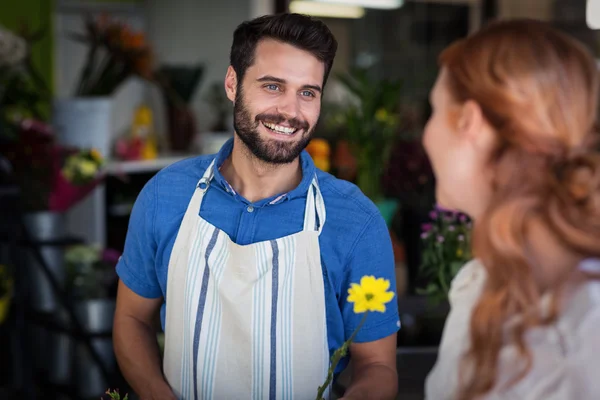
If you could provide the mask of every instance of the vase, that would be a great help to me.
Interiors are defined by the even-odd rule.
[[[177,153],[187,153],[190,151],[196,132],[196,122],[195,117],[191,109],[186,105],[176,105],[171,102],[166,102],[168,133],[169,142],[171,151]]]
[[[62,145],[80,148],[95,148],[106,158],[110,158],[112,142],[112,99],[109,97],[85,97],[79,98],[60,99],[56,99],[53,104],[52,123],[55,130],[58,143]]]
[[[67,99],[58,99],[53,102],[53,126],[56,131],[57,142],[64,146],[86,149],[87,148],[96,148],[106,160],[111,158],[113,121],[112,108],[113,100],[109,97],[79,97]],[[104,214],[104,200],[105,192],[104,185],[100,184],[85,198],[67,212],[67,229],[70,234],[90,243],[96,243],[103,245],[106,239],[105,227],[103,222]]]
[[[110,335],[113,327],[113,320],[116,304],[114,299],[104,298],[81,300],[75,307],[77,315],[86,334],[94,334],[99,336],[91,338],[92,345],[100,357],[110,374],[114,373],[116,362],[113,347],[113,342]],[[79,398],[94,398],[103,394],[110,383],[105,378],[84,343],[80,341],[76,346],[74,365],[74,376],[76,384],[76,391]]]
[[[26,213],[23,220],[31,239],[39,250],[51,274],[62,289],[66,283],[66,271],[64,263],[64,250],[62,246],[57,245],[57,242],[65,238],[66,230],[66,223],[65,216],[61,213],[56,213],[48,211]],[[48,313],[56,312],[60,307],[59,299],[50,281],[31,248],[25,248],[24,254],[26,267],[24,271],[26,275],[25,280],[29,292],[28,296],[31,307],[37,311]]]

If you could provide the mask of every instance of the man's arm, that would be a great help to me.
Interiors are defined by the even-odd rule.
[[[114,320],[113,335],[115,354],[122,373],[135,392],[143,400],[165,400],[176,399],[164,377],[162,371],[158,344],[156,338],[155,319],[162,302],[162,298],[150,299],[138,296],[120,280],[118,290],[116,308]]]
[[[352,376],[351,383],[345,392],[344,396],[341,400],[367,399],[380,400],[392,400],[396,398],[398,387],[398,382],[396,360],[396,333],[387,337],[372,342],[360,343],[353,343],[349,346],[352,359]]]

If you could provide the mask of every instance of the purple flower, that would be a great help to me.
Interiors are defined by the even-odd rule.
[[[430,223],[424,223],[426,224],[422,224],[422,231],[425,232],[429,232],[433,229],[433,225]]]
[[[438,213],[436,211],[432,211],[429,213],[429,217],[432,219],[437,219],[438,217]]]
[[[426,232],[422,232],[424,233],[421,233],[420,237],[422,238],[420,239],[425,239],[430,235]]]
[[[438,237],[437,235],[437,241],[440,243],[444,242],[444,240],[445,240],[443,236],[439,235]]]
[[[464,241],[465,237],[464,239],[464,234],[463,236],[462,234],[458,236],[458,240],[460,241]]]
[[[113,264],[117,264],[121,254],[119,251],[112,249],[104,249],[103,253],[102,254],[102,260],[108,263]]]
[[[452,232],[455,231],[456,227],[454,225],[450,225],[448,228],[448,230]]]
[[[460,214],[459,219],[459,220],[461,223],[465,223],[467,222],[467,218],[466,215],[462,214]]]

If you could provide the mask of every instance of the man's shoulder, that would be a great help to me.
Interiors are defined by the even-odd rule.
[[[173,179],[194,179],[199,180],[211,163],[215,157],[214,153],[209,155],[194,156],[180,160],[169,165],[161,170],[156,174],[155,178],[163,183],[167,183],[172,182]]]
[[[178,210],[178,205],[186,206],[198,182],[214,158],[214,155],[201,155],[187,158],[176,162],[164,168],[155,174],[147,184],[146,190],[152,190],[154,194],[154,198],[160,209],[174,207],[173,211]]]
[[[331,222],[345,228],[339,232],[355,235],[361,231],[368,225],[382,223],[383,219],[379,210],[372,200],[363,193],[358,186],[350,182],[336,177],[328,173],[319,170],[317,173],[319,184],[324,200],[327,213],[327,224]]]

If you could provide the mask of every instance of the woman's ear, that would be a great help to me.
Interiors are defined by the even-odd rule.
[[[232,66],[229,66],[226,75],[224,83],[225,89],[227,96],[230,101],[235,102],[237,89],[237,75],[235,71]]]
[[[496,142],[496,136],[492,128],[487,121],[479,104],[472,100],[467,100],[461,107],[458,120],[457,130],[461,136],[476,147],[483,150],[483,149],[487,150]]]
[[[483,120],[482,110],[476,102],[471,100],[468,100],[459,107],[461,107],[457,124],[457,131],[463,136],[468,139],[472,139],[477,137],[481,131]]]

